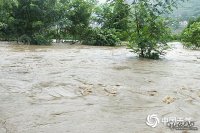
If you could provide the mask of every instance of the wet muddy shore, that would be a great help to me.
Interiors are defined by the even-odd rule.
[[[187,131],[190,132],[200,132],[200,51],[189,50],[183,49],[181,43],[171,43],[172,48],[164,58],[160,60],[153,60],[139,59],[125,47],[98,47],[78,45],[67,45],[37,46],[13,45],[2,41],[0,44],[0,133],[152,133],[165,133],[178,132],[182,133],[182,131],[173,131],[160,123],[156,128],[152,128],[146,125],[146,121],[147,115],[156,114],[160,117],[189,117],[195,121],[195,125],[199,128],[199,131]]]

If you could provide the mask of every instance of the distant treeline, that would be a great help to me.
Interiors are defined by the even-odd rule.
[[[96,0],[0,0],[0,40],[14,40],[25,43],[30,44],[49,44],[52,39],[60,40],[61,39],[79,40],[100,45],[107,44],[115,45],[116,42],[120,40],[127,40],[129,31],[128,26],[130,6],[122,0],[111,1],[106,4],[101,5],[100,6]],[[99,38],[97,42],[88,42],[88,39]],[[104,38],[100,37],[103,36]]]
[[[159,55],[163,55],[165,50],[168,48],[167,43],[171,38],[171,28],[173,23],[169,17],[167,18],[167,14],[171,13],[179,4],[188,0],[157,0],[153,1],[149,0],[134,0],[127,2],[127,0],[109,0],[105,3],[100,5],[96,0],[0,0],[0,40],[14,40],[26,44],[34,44],[38,45],[43,44],[50,44],[53,39],[60,40],[72,40],[79,41],[83,44],[94,45],[99,45],[114,46],[120,43],[120,41],[129,41],[128,46],[133,52],[137,53],[141,57],[156,59],[158,59]]]

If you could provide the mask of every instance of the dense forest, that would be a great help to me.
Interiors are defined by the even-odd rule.
[[[105,3],[100,4],[95,0],[20,0],[0,0],[0,40],[15,41],[25,44],[34,44],[39,45],[50,44],[54,38],[58,42],[62,40],[71,40],[73,44],[78,41],[83,44],[92,45],[101,45],[114,46],[123,41],[129,42],[127,46],[141,57],[156,59],[158,59],[159,55],[163,55],[165,50],[169,48],[167,42],[173,39],[173,32],[177,30],[182,30],[187,26],[180,27],[180,23],[198,20],[199,8],[197,0],[193,0],[189,1],[185,0],[151,0],[153,1],[145,0],[134,0],[130,1],[120,0],[109,0]],[[184,30],[183,39],[188,45],[186,46],[191,46],[199,47],[199,38],[198,40],[199,31],[189,30]],[[199,24],[194,23],[190,23],[194,29],[198,29]],[[196,40],[191,42],[191,38],[194,38],[196,35]]]

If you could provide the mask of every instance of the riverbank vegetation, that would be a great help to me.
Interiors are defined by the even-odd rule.
[[[190,21],[188,25],[183,31],[181,35],[181,38],[184,45],[185,46],[188,48],[190,48],[195,49],[200,48],[200,18],[198,18],[195,20]]]
[[[169,48],[167,44],[172,38],[171,30],[174,25],[169,21],[169,15],[177,5],[188,0],[151,0],[153,1],[145,0],[133,0],[129,1],[125,0],[108,0],[107,3],[100,4],[95,0],[0,0],[0,40],[11,41],[16,41],[20,43],[42,45],[51,44],[53,39],[59,42],[62,40],[72,40],[72,43],[78,41],[83,44],[103,46],[115,46],[121,42],[119,41],[127,41],[130,49],[141,57],[145,58],[158,59],[161,55],[165,54],[165,50]],[[187,46],[194,45],[195,47],[199,47],[199,42],[200,26],[198,22],[195,22],[189,25],[183,32],[182,36],[182,41],[184,41]]]

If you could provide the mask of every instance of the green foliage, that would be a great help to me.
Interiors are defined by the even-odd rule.
[[[174,41],[181,41],[181,34],[172,34],[171,36],[171,40]]]
[[[116,30],[114,29],[107,29],[93,28],[95,29],[90,29],[85,33],[87,33],[84,41],[83,44],[93,45],[100,46],[115,46],[119,43],[119,39],[116,35]]]
[[[128,46],[132,51],[136,53],[141,57],[143,58],[158,59],[160,55],[164,55],[165,53],[165,49],[166,51],[169,47],[167,44],[170,38],[170,30],[167,26],[167,24],[165,20],[162,16],[163,14],[172,10],[172,6],[177,2],[173,1],[166,1],[158,0],[154,2],[154,3],[148,0],[139,0],[134,3],[133,4],[133,26],[135,30],[132,32],[131,36],[130,43]]]
[[[41,45],[47,45],[51,44],[51,40],[49,39],[47,39],[49,38],[44,36],[44,35],[39,34],[35,34],[33,37],[32,42],[33,40],[32,44]]]
[[[80,39],[85,29],[89,26],[90,22],[90,18],[92,13],[93,7],[95,4],[95,0],[0,0],[0,10],[1,8],[0,17],[0,37],[3,39],[10,38],[10,36],[14,37],[17,40],[21,40],[25,43],[28,36],[30,40],[31,38],[30,44],[37,44],[43,43],[47,44],[45,40],[49,40],[49,38],[56,39],[61,39],[65,38],[69,36],[74,36],[74,39]],[[35,41],[39,39],[41,41]]]
[[[4,40],[9,40],[17,35],[13,34],[14,32],[15,34],[15,29],[13,25],[14,21],[13,15],[11,14],[13,14],[13,10],[12,10],[15,5],[16,7],[16,1],[14,0],[0,0],[0,38]]]
[[[95,19],[97,23],[98,23],[103,27],[101,28],[108,29],[114,29],[118,32],[117,36],[121,39],[119,40],[127,40],[128,36],[125,36],[128,34],[129,30],[129,19],[130,9],[130,5],[126,4],[124,0],[116,0],[109,3],[102,5],[96,9],[96,15],[97,15]]]
[[[132,50],[138,53],[141,57],[156,58],[166,49],[166,42],[168,41],[169,31],[166,21],[162,18],[163,14],[172,10],[172,7],[177,6],[177,1],[185,1],[183,0],[153,0],[134,0],[133,4],[131,5],[126,4],[125,0],[109,0],[104,4],[100,6],[98,5],[96,0],[0,0],[0,39],[8,40],[9,38],[13,38],[24,43],[41,45],[39,44],[49,44],[51,39],[61,40],[62,39],[71,39],[87,42],[93,45],[108,45],[113,46],[117,44],[119,40],[124,41],[130,40],[131,44],[129,46]]]
[[[69,3],[68,7],[67,11],[66,9],[65,15],[68,20],[68,25],[64,25],[66,26],[64,27],[67,32],[73,36],[75,40],[78,39],[80,39],[84,30],[89,26],[90,18],[92,13],[93,5],[94,3],[89,2],[85,0],[73,0]]]
[[[32,39],[30,38],[32,37],[28,37],[30,36],[23,34],[25,35],[20,36],[18,41],[19,41],[25,44],[30,44]]]
[[[193,24],[197,22],[200,22],[200,17],[199,17],[195,19],[190,19],[189,24],[188,22],[187,28],[188,28]]]
[[[57,19],[57,13],[55,9],[56,3],[57,0],[11,0],[5,1],[7,0],[1,0],[0,3],[1,12],[0,19],[0,23],[4,25],[2,29],[2,25],[0,28],[0,32],[2,36],[2,38],[10,38],[11,36],[16,38],[16,40],[22,40],[24,44],[25,42],[33,44],[39,44],[34,39],[37,34],[44,36],[46,35],[49,29],[49,28],[53,26]]]
[[[128,41],[130,36],[130,31],[120,31],[116,30],[116,34],[115,32],[116,36],[121,40],[119,41]],[[131,29],[131,28],[130,27],[130,29]]]
[[[189,48],[200,48],[200,22],[194,22],[186,28],[184,30],[182,34],[182,41],[183,41],[185,46]]]
[[[35,34],[32,36],[31,37],[25,34],[19,37],[18,41],[24,44],[28,44],[43,45],[49,45],[51,42],[52,41],[43,35],[36,33],[38,34]]]
[[[39,34],[45,36],[46,33],[47,35],[47,29],[53,24],[55,19],[56,19],[56,12],[54,9],[56,0],[42,0],[44,1],[36,0],[17,0],[18,3],[17,4],[13,9],[13,18],[15,19],[14,24],[14,26],[16,30],[16,34],[19,36],[26,35],[30,37],[31,39],[30,43],[33,44],[39,44],[46,41],[43,40],[45,39],[40,36],[37,35]],[[40,40],[41,41],[36,41],[36,40]]]

